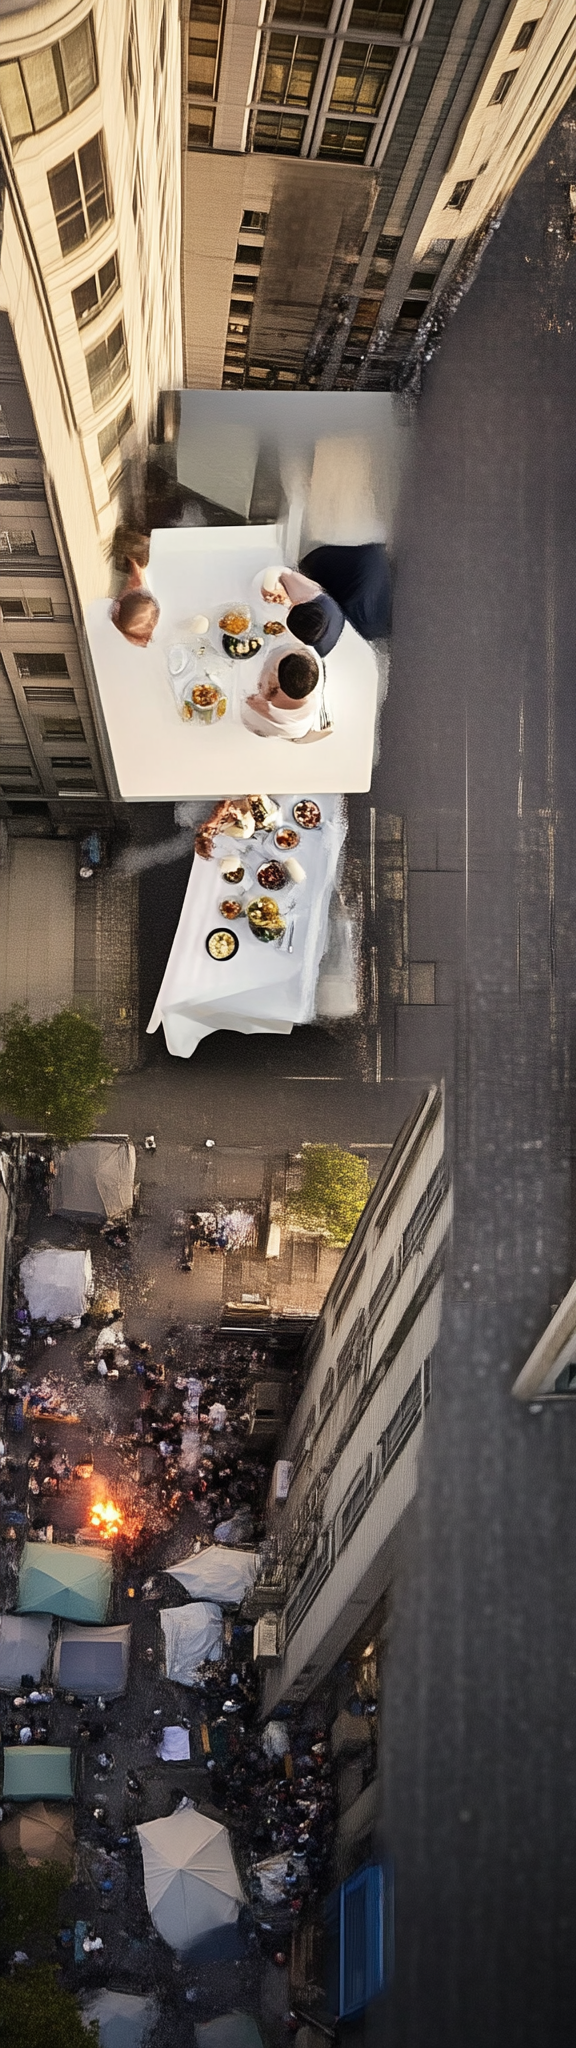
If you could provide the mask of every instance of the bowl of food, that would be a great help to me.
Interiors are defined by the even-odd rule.
[[[243,636],[236,636],[223,632],[222,639],[223,649],[229,659],[240,661],[251,659],[262,649],[262,635],[247,633]]]
[[[228,921],[233,922],[244,914],[244,908],[240,899],[233,897],[226,897],[219,903],[219,913]]]
[[[188,713],[194,720],[203,724],[213,724],[224,716],[227,708],[227,700],[217,685],[207,680],[196,684],[187,692],[186,703],[190,708]]]
[[[256,831],[270,832],[279,824],[281,814],[279,808],[269,796],[262,794],[248,796],[249,803]]]
[[[220,928],[214,928],[208,935],[206,939],[206,948],[212,960],[219,962],[230,960],[236,953],[239,947],[239,940],[237,934],[228,929]]]
[[[286,928],[285,922],[280,913],[279,907],[274,898],[265,895],[248,903],[247,914],[250,929],[255,937],[264,943],[270,943],[282,937]]]
[[[319,807],[312,799],[300,799],[293,805],[293,816],[296,822],[302,829],[309,830],[314,829],[321,824],[321,812]]]
[[[245,635],[249,630],[251,623],[251,613],[249,607],[240,602],[224,607],[218,618],[218,625],[221,632],[226,635],[236,637]]]
[[[272,638],[282,635],[286,636],[287,628],[283,620],[274,618],[268,618],[264,621],[263,628],[263,633],[265,637]]]
[[[283,866],[279,861],[271,860],[262,865],[257,872],[257,881],[260,887],[267,891],[282,889],[286,884],[287,876]]]
[[[220,870],[223,877],[227,882],[233,886],[239,886],[245,880],[246,872],[244,865],[230,856],[228,856],[220,860]]]
[[[293,850],[300,842],[300,834],[296,831],[288,827],[282,826],[276,831],[274,843],[279,850],[289,852]]]

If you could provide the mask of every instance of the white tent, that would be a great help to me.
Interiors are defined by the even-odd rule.
[[[50,1212],[94,1216],[100,1219],[117,1219],[132,1211],[136,1161],[135,1148],[128,1137],[92,1138],[58,1151],[55,1156],[56,1171],[50,1182]]]
[[[93,2021],[98,2021],[100,2048],[141,2048],[157,2016],[156,2001],[152,1998],[103,1989],[83,2003],[82,2014],[83,2020],[86,2025]]]
[[[166,1674],[168,1678],[185,1685],[194,1685],[200,1664],[206,1661],[217,1661],[222,1657],[223,1637],[221,1608],[214,1603],[194,1602],[189,1605],[161,1610],[160,1618],[165,1644]]]
[[[253,1583],[256,1569],[256,1553],[252,1551],[224,1548],[214,1545],[189,1556],[168,1570],[185,1588],[193,1600],[216,1600],[225,1605],[238,1606]]]
[[[22,1260],[20,1266],[20,1277],[32,1319],[44,1319],[50,1322],[80,1318],[86,1312],[93,1292],[92,1265],[90,1251],[51,1248],[30,1251]]]
[[[37,1684],[47,1664],[51,1618],[33,1614],[4,1614],[0,1619],[0,1690],[16,1691],[24,1675],[31,1676]]]
[[[141,1843],[147,1904],[157,1933],[178,1953],[183,1954],[204,1936],[221,1927],[235,1924],[243,1897],[240,1881],[234,1864],[228,1830],[190,1807],[186,1807],[169,1816],[140,1826],[137,1830]]]

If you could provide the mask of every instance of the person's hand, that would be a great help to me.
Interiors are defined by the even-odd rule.
[[[268,584],[263,584],[261,588],[261,595],[265,602],[269,604],[285,604],[287,601],[287,594],[283,584],[279,577],[272,583]]]

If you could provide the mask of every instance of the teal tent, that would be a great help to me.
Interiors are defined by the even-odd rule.
[[[25,1543],[20,1568],[18,1608],[19,1613],[50,1613],[70,1620],[94,1623],[105,1621],[110,1597],[112,1562],[110,1550],[96,1547],[82,1548],[66,1545]]]
[[[70,1749],[30,1744],[4,1748],[3,1756],[3,1775],[2,1798],[29,1801],[53,1799],[72,1799],[74,1795],[73,1770],[73,1757]]]

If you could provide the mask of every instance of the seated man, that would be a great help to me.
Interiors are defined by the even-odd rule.
[[[121,594],[114,600],[110,609],[110,615],[116,627],[132,645],[143,648],[148,646],[158,622],[160,611],[158,603],[146,586],[145,577],[149,554],[149,544],[146,536],[128,532],[124,537],[125,546],[120,558],[127,571],[127,579]]]
[[[362,638],[370,639],[386,635],[390,622],[390,574],[385,548],[379,542],[356,547],[320,546],[305,557],[298,571],[280,570],[270,594],[264,586],[262,594],[279,595],[282,590],[290,599],[293,607],[288,616],[289,629],[324,657],[333,650],[348,620]]]
[[[319,664],[315,654],[304,648],[291,650],[283,655],[271,654],[261,673],[258,692],[247,698],[242,706],[242,719],[249,729],[263,736],[277,736],[296,741],[321,739],[326,733],[312,730],[318,707]]]

